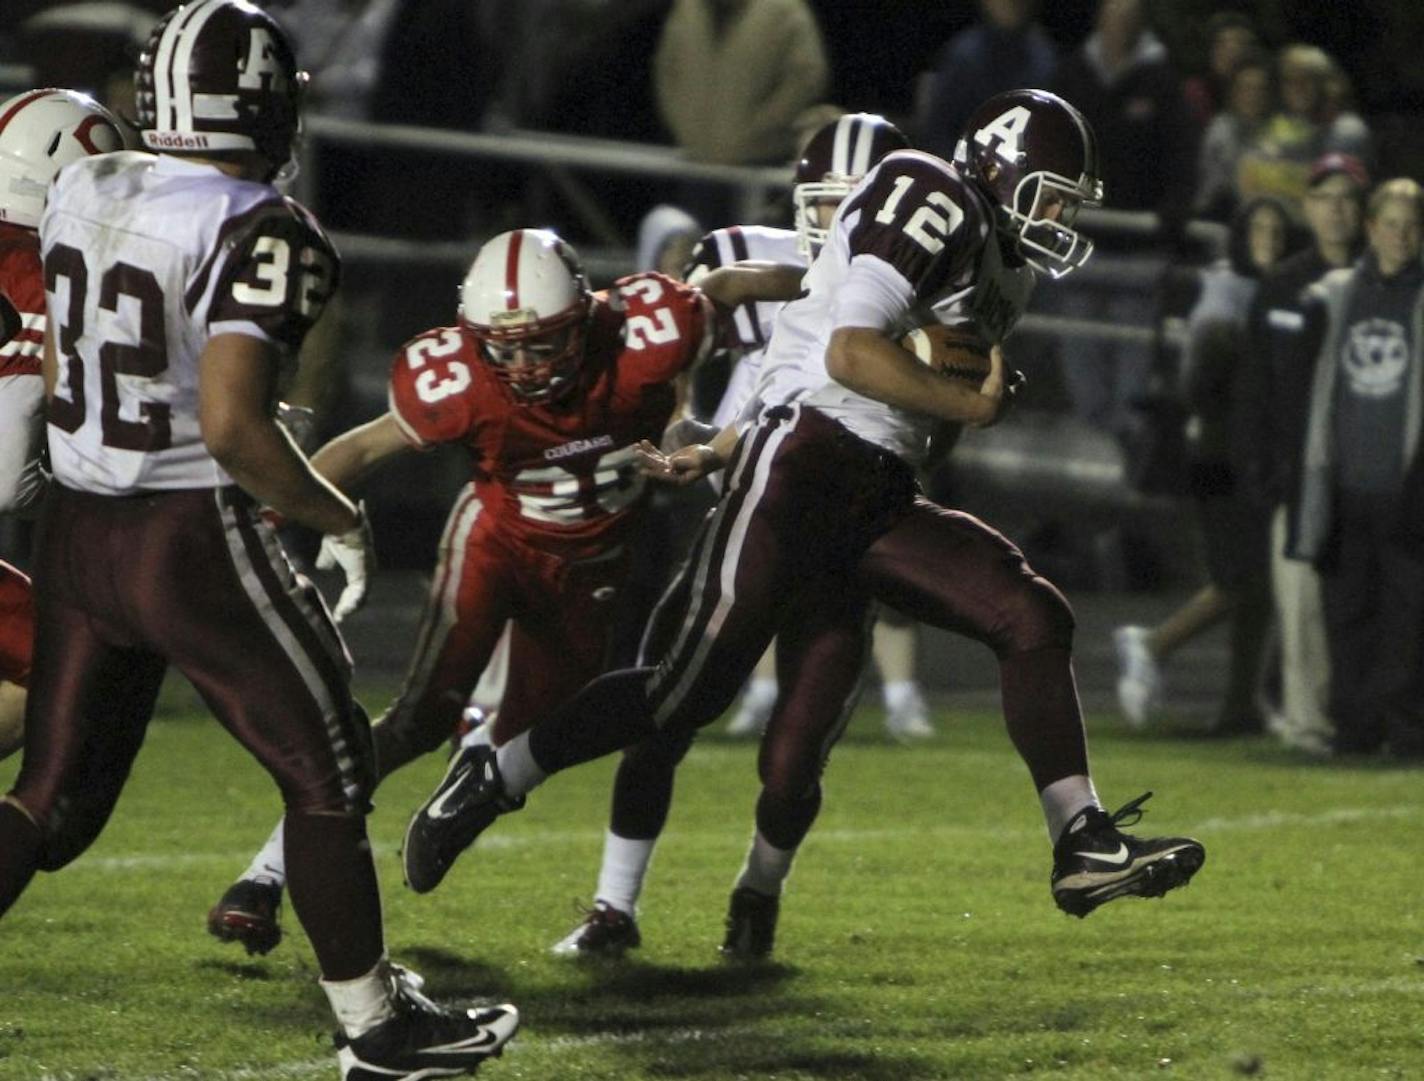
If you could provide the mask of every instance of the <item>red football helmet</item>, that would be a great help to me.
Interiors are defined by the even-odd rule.
[[[274,173],[289,162],[300,127],[300,102],[307,75],[297,70],[294,52],[284,32],[270,16],[246,0],[195,0],[171,11],[156,24],[141,54],[135,74],[136,108],[144,145],[153,150],[177,153],[254,151],[271,163]]]
[[[1004,92],[988,100],[971,115],[955,154],[956,165],[997,205],[999,229],[1015,239],[1018,252],[1030,265],[1056,278],[1082,265],[1093,251],[1092,242],[1073,230],[1073,221],[1080,206],[1097,206],[1103,201],[1097,147],[1092,127],[1077,109],[1057,95],[1042,90],[1027,89]]]
[[[520,403],[530,404],[555,400],[573,388],[583,356],[585,331],[591,307],[591,293],[575,249],[549,230],[523,229],[499,234],[481,247],[461,286],[460,322],[478,342],[481,355]]]
[[[890,152],[910,148],[910,142],[899,129],[883,117],[875,114],[856,113],[843,115],[820,128],[808,141],[797,164],[793,196],[799,250],[808,260],[814,257],[826,240],[828,228],[822,225],[817,214],[817,204],[842,201],[871,168]]]

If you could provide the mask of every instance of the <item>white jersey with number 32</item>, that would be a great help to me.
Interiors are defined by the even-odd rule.
[[[223,486],[232,482],[204,445],[198,421],[199,360],[210,337],[233,332],[272,342],[283,361],[294,356],[336,284],[338,257],[308,212],[269,185],[229,177],[213,167],[164,156],[127,152],[83,159],[60,172],[39,227],[47,297],[56,347],[57,381],[48,410],[50,456],[56,478],[68,487],[114,495],[146,490]]]

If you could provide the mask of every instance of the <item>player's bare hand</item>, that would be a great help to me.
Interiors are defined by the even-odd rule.
[[[642,440],[635,449],[639,466],[645,475],[652,479],[678,486],[685,486],[694,483],[723,465],[720,457],[712,447],[706,444],[692,444],[681,448],[670,454],[665,454],[647,440]]]
[[[989,351],[990,369],[979,389],[980,396],[986,400],[987,408],[983,417],[971,424],[975,427],[988,427],[995,423],[1002,414],[1005,397],[1005,361],[1001,345],[994,344]]]

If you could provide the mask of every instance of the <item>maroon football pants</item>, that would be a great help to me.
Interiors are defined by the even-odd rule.
[[[293,900],[328,978],[349,978],[370,969],[382,952],[379,897],[363,824],[372,777],[369,727],[349,696],[350,658],[312,585],[292,571],[271,528],[260,519],[251,500],[235,488],[170,491],[119,498],[93,495],[55,486],[41,519],[35,570],[36,630],[22,769],[8,800],[24,813],[0,818],[0,840],[32,853],[12,866],[0,863],[0,908],[12,901],[35,868],[54,871],[75,859],[98,837],[113,809],[140,748],[169,662],[191,680],[221,724],[258,759],[277,783],[288,811],[287,841]],[[220,800],[194,813],[224,814]]]
[[[1087,770],[1086,744],[1071,664],[1072,613],[1058,589],[1033,572],[1016,546],[972,516],[939,507],[919,497],[911,470],[895,456],[859,438],[814,409],[799,406],[774,410],[744,437],[729,464],[725,493],[705,524],[674,589],[682,599],[682,617],[656,667],[602,677],[531,734],[531,749],[542,768],[552,771],[632,743],[655,730],[691,732],[723,713],[775,633],[810,591],[864,591],[922,622],[966,635],[987,645],[999,660],[1004,712],[1009,733],[1040,790],[1057,779]]]

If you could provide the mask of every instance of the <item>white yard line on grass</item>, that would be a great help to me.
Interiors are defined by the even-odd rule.
[[[1268,811],[1251,815],[1202,819],[1186,832],[1206,834],[1227,831],[1317,827],[1375,820],[1402,820],[1424,818],[1424,805],[1404,805],[1384,808],[1339,808],[1310,814]],[[219,863],[241,866],[251,857],[251,852],[203,853],[190,852],[178,854],[141,854],[88,857],[73,865],[77,868],[104,873],[119,873]],[[478,845],[485,849],[515,849],[541,845],[560,845],[603,840],[603,828],[580,830],[528,830],[482,838]],[[988,828],[976,825],[944,825],[916,831],[917,836],[953,837],[971,835],[992,840],[1017,839],[1041,833],[1037,828]],[[871,829],[828,829],[812,832],[807,841],[823,844],[859,844],[904,836],[903,830],[887,827]],[[667,837],[673,843],[726,841],[727,833],[720,831],[675,831]],[[376,844],[373,848],[379,857],[392,855],[398,850],[392,845]]]
[[[213,1071],[184,1068],[177,1071],[146,1075],[98,1074],[68,1071],[42,1074],[36,1081],[88,1081],[96,1076],[108,1081],[249,1081],[334,1076],[338,1068],[330,1055],[324,1058],[284,1063],[261,1067],[243,1067]],[[680,1045],[702,1042],[715,1042],[745,1038],[745,1034],[733,1030],[715,1031],[693,1028],[684,1028],[571,1036],[557,1036],[527,1044],[520,1043],[518,1039],[508,1045],[506,1054],[517,1055],[529,1050],[558,1051],[604,1046],[655,1045]]]

